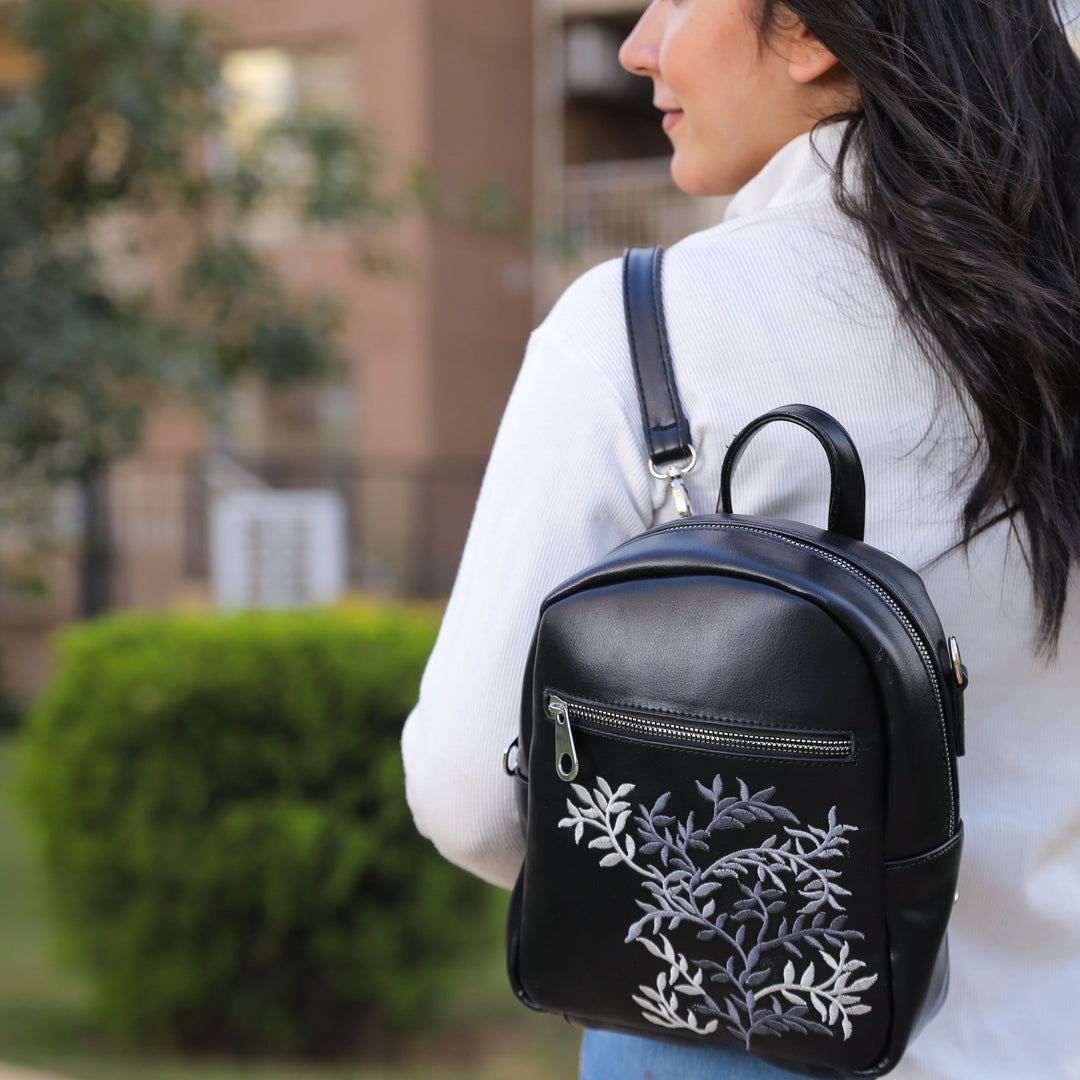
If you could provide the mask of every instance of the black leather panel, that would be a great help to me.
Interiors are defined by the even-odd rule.
[[[867,658],[876,670],[878,683],[889,688],[886,713],[893,764],[887,804],[886,857],[900,859],[932,849],[953,835],[959,815],[958,791],[953,750],[946,671],[936,671],[936,680],[929,679],[922,659],[904,625],[862,580],[821,555],[809,541],[816,535],[819,543],[827,535],[806,525],[792,538],[808,540],[806,547],[785,543],[763,533],[714,527],[732,524],[775,531],[776,522],[739,517],[701,516],[682,523],[662,526],[618,547],[606,560],[556,590],[545,603],[554,603],[585,588],[645,576],[722,573],[766,582],[825,606],[868,651]],[[901,605],[916,629],[931,626],[929,642],[944,647],[939,621],[920,583]],[[675,633],[666,622],[664,612],[637,610],[634,617],[643,621],[660,620],[652,626],[653,641]],[[922,717],[939,709],[935,686],[943,693],[946,718],[945,728],[920,722]],[[854,555],[857,549],[878,556],[874,571],[888,556],[850,540],[844,553]],[[928,647],[929,660],[935,668],[941,651]],[[927,784],[927,776],[936,773],[941,783]],[[916,617],[910,608],[925,607]],[[893,579],[897,584],[903,576],[897,572]]]
[[[601,586],[546,608],[534,673],[533,728],[529,758],[530,859],[518,888],[525,928],[513,944],[518,953],[512,965],[522,999],[596,1024],[629,1027],[641,1011],[632,998],[638,986],[656,986],[657,960],[638,942],[624,940],[640,913],[633,890],[639,879],[626,866],[599,868],[601,853],[573,840],[572,830],[561,826],[574,790],[555,776],[554,724],[545,716],[546,693],[665,716],[712,719],[752,731],[854,734],[856,751],[850,761],[805,761],[664,745],[651,747],[651,771],[626,797],[638,815],[667,792],[669,814],[706,825],[710,808],[696,784],[709,789],[719,776],[723,794],[774,790],[770,800],[797,814],[800,824],[828,830],[831,813],[842,826],[858,820],[846,857],[829,863],[850,895],[845,912],[849,929],[881,924],[884,899],[877,853],[881,849],[884,808],[880,803],[884,748],[873,672],[857,642],[821,607],[758,582],[709,574]],[[882,1056],[888,1032],[889,960],[879,943],[852,940],[850,953],[879,977],[862,999],[873,1006],[847,1041],[818,1033],[774,1039],[785,1064],[789,1056],[822,1066],[869,1067]],[[579,729],[574,736],[581,767],[575,783],[594,791],[602,778],[616,791],[627,776],[640,777],[640,742],[608,732]],[[783,821],[757,823],[718,833],[707,858],[762,842],[770,834],[787,839]],[[688,959],[725,962],[731,951],[707,947],[696,939],[697,927],[660,930]],[[776,946],[770,979],[779,978],[789,958],[801,976],[821,955],[806,945],[797,957]],[[629,606],[640,606],[669,621],[663,633],[655,621],[623,618]],[[755,643],[753,619],[773,621],[778,633]],[[703,664],[693,644],[708,640],[719,662]],[[796,909],[773,914],[766,941],[785,917],[794,922]],[[707,1041],[737,1045],[721,1027]],[[612,983],[627,987],[623,995],[604,992]],[[616,638],[608,632],[614,624],[625,628]],[[739,900],[739,883],[725,886]],[[597,1014],[595,1002],[607,1003],[607,1012]],[[829,923],[839,914],[826,906]]]
[[[750,1038],[753,1052],[783,1068],[819,1076],[879,1075],[894,1067],[913,1033],[937,1009],[948,981],[944,936],[958,869],[960,834],[953,741],[961,697],[951,686],[944,634],[917,574],[869,546],[806,526],[725,515],[660,526],[622,545],[600,563],[554,590],[543,606],[523,688],[520,768],[529,828],[529,854],[513,895],[507,937],[510,980],[524,1003],[597,1027],[640,1032],[649,987],[663,998],[673,987],[656,981],[670,964],[641,943],[633,929],[657,895],[641,890],[649,872],[665,845],[651,846],[647,824],[659,812],[674,844],[687,858],[689,837],[702,839],[709,859],[736,858],[740,849],[764,851],[799,829],[854,825],[831,867],[839,873],[845,937],[781,957],[756,986],[778,1005],[777,979],[803,978],[818,984],[828,955],[854,964],[848,978],[864,982],[848,1039],[811,1027],[776,1036],[765,1028]],[[685,727],[741,730],[767,738],[782,730],[815,746],[839,733],[853,737],[853,752],[843,760],[769,754],[767,740],[742,750],[682,742],[648,726],[681,720]],[[677,982],[676,963],[717,974],[712,990],[719,1003],[726,978],[715,967],[733,954],[698,936],[701,911],[680,926],[666,916],[642,935],[670,943]],[[639,856],[599,862],[613,853],[591,823],[575,842],[575,811],[630,781],[622,834],[635,836]],[[755,795],[795,817],[757,818],[702,834],[722,797]],[[571,714],[579,772],[572,785],[556,775],[556,724],[546,709],[551,693],[577,712]],[[742,893],[749,906],[776,904],[760,948],[798,908],[790,895],[756,900]],[[707,1034],[657,1027],[655,1037],[743,1045],[721,1024]],[[757,886],[748,866],[717,883],[729,890]],[[720,911],[737,911],[739,893],[717,897]]]
[[[889,931],[894,995],[898,1002],[921,1001],[923,1008],[915,1015],[907,1007],[898,1009],[886,1056],[871,1075],[877,1075],[893,1066],[909,1041],[936,1015],[944,1002],[948,987],[948,954],[946,930],[954,902],[963,844],[962,823],[955,836],[939,848],[916,858],[885,865],[886,911]],[[925,964],[926,957],[937,957],[932,966]]]

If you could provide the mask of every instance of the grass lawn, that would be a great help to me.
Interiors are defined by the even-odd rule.
[[[573,1080],[579,1033],[554,1017],[534,1015],[513,1000],[502,965],[501,942],[493,939],[491,953],[463,974],[451,1013],[437,1030],[428,1031],[422,1039],[400,1048],[392,1062],[354,1062],[324,1065],[275,1061],[255,1062],[134,1056],[109,1047],[96,1031],[89,1008],[87,984],[60,966],[53,953],[40,890],[25,830],[11,798],[12,758],[9,742],[0,739],[0,1062],[56,1073],[73,1080],[381,1080]]]

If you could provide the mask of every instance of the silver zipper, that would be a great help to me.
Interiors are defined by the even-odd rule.
[[[548,694],[547,711],[555,721],[556,771],[561,780],[568,782],[577,776],[579,764],[573,740],[571,720],[580,730],[603,730],[640,737],[656,736],[719,751],[731,751],[754,755],[821,758],[844,760],[852,757],[854,738],[850,733],[790,735],[774,731],[759,731],[686,718],[652,716],[564,700],[555,694]]]
[[[894,614],[904,627],[920,655],[934,692],[942,736],[946,776],[949,795],[949,836],[955,832],[955,794],[949,752],[948,726],[939,678],[929,650],[919,632],[903,610],[883,588],[857,565],[815,545],[794,539],[782,533],[754,526],[720,523],[676,523],[665,526],[665,531],[673,529],[718,529],[753,533],[770,537],[794,547],[809,551],[849,572],[871,589]]]

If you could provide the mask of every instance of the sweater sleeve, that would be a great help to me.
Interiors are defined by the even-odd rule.
[[[496,436],[457,575],[436,642],[422,678],[418,702],[405,723],[402,740],[408,802],[417,827],[446,858],[494,884],[511,888],[524,855],[524,838],[512,780],[502,771],[502,752],[518,730],[523,674],[541,600],[551,589],[651,523],[653,490],[647,471],[643,435],[608,377],[573,351],[545,324],[531,334],[525,357]]]

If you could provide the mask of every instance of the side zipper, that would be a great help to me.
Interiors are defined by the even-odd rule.
[[[808,758],[841,761],[852,760],[855,738],[848,732],[810,732],[796,735],[777,730],[759,730],[726,723],[667,716],[659,717],[566,700],[553,692],[546,697],[546,708],[549,716],[555,723],[555,767],[557,776],[566,783],[572,781],[579,772],[579,761],[573,737],[573,728],[655,740],[662,745],[686,744],[700,749],[793,759]]]

